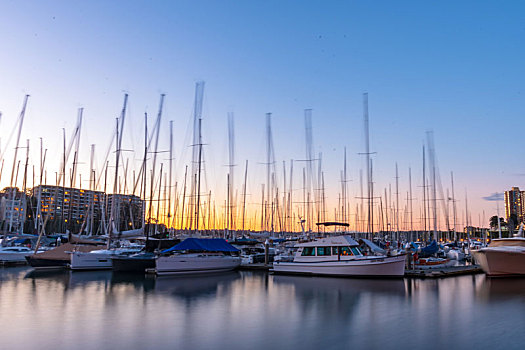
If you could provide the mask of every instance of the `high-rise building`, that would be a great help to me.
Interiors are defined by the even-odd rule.
[[[76,233],[99,234],[105,234],[110,224],[111,219],[115,230],[123,230],[142,227],[143,215],[143,200],[136,196],[119,194],[105,194],[104,192],[48,185],[41,185],[33,188],[31,194],[33,199],[32,210],[37,218],[37,212],[41,212],[40,223],[45,225],[45,232],[50,233],[64,233],[68,231]],[[112,199],[117,197],[119,200]]]
[[[18,190],[19,189],[11,186],[0,191],[0,230],[6,232],[16,232],[21,233],[26,219],[26,209],[27,197],[25,193]]]
[[[525,210],[523,203],[523,199],[525,198],[525,191],[520,191],[519,187],[512,187],[511,191],[505,191],[504,198],[505,196],[505,213],[507,221],[508,221],[511,215],[514,214],[518,217],[518,223],[522,223],[524,218]]]

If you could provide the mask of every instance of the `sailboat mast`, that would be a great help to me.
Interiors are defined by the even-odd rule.
[[[453,213],[454,241],[457,241],[457,234],[456,219],[457,215],[456,208],[456,204],[454,188],[454,181],[453,172],[451,172],[451,189],[452,193]],[[499,222],[499,217],[498,220]]]
[[[188,166],[185,167],[185,172],[183,188],[182,202],[181,217],[180,230],[183,230],[184,228],[185,207],[186,190],[187,186],[186,184],[187,182],[187,176]]]
[[[368,102],[368,93],[363,93],[363,103],[364,123],[365,145],[366,168],[367,182],[367,214],[368,212],[367,221],[367,238],[370,238],[370,234],[373,236],[371,219],[372,215],[371,190],[370,157],[369,134],[369,125]]]
[[[148,132],[147,113],[144,113],[144,121],[145,125],[144,134],[144,152],[142,168],[142,184],[143,188],[141,188],[141,194],[143,195],[142,216],[142,230],[146,231],[146,206],[147,184],[147,165],[148,143]],[[149,241],[149,227],[147,231],[148,232],[144,232],[146,235],[146,246]],[[149,218],[148,221],[149,223]]]
[[[234,121],[234,117],[231,111],[228,116],[228,130],[229,152],[229,162],[228,191],[228,212],[229,216],[228,219],[229,225],[228,230],[235,229],[235,225],[233,211],[234,206],[233,203],[234,172],[235,160],[234,158],[235,154]]]
[[[171,204],[172,182],[172,174],[173,152],[173,121],[170,121],[170,139],[169,160],[169,169],[168,190],[168,202],[167,211],[168,209],[167,215],[168,229],[170,229],[172,225],[171,224]]]
[[[202,162],[202,133],[201,135],[202,120],[203,119],[199,118],[198,129],[199,127],[199,139],[198,148],[199,146],[198,155],[198,161],[197,184],[197,194],[196,192],[197,197],[195,214],[196,226],[197,233],[199,230],[199,221],[200,199],[201,178]]]
[[[190,228],[195,221],[195,230],[199,232],[199,224],[201,180],[202,163],[203,159],[202,127],[202,109],[204,89],[204,81],[197,82],[195,89],[194,110],[193,120],[194,130],[193,146],[198,148],[194,148],[192,160],[193,161],[192,186],[192,201],[190,206],[195,218],[191,220]]]
[[[424,232],[424,236],[426,240],[427,228],[427,208],[426,187],[426,166],[425,151],[425,147],[423,144],[422,151],[422,159],[423,165],[422,169],[423,181],[423,187],[422,185],[423,193],[423,212]]]
[[[245,226],[245,221],[246,203],[246,194],[247,178],[248,164],[248,160],[246,160],[245,167],[244,185],[243,188],[243,207],[242,224],[242,228],[244,234]]]
[[[396,207],[395,211],[396,229],[396,238],[398,242],[400,239],[399,226],[399,183],[398,166],[397,161],[395,165],[396,173],[396,178],[395,176],[396,182]]]
[[[270,165],[271,157],[271,113],[266,113],[266,149],[267,157],[266,166],[267,174],[266,189],[267,193],[266,198],[267,203],[264,207],[264,216],[265,230],[267,230],[268,220],[268,211],[269,202],[271,197],[270,182],[270,177],[271,169]]]
[[[413,199],[412,194],[412,188],[411,173],[411,169],[409,166],[409,195],[410,200],[409,204],[410,216],[410,227],[411,235],[410,239],[414,241],[415,239],[414,235],[413,222],[413,207],[412,203]]]

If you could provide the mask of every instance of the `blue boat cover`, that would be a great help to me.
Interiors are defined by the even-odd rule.
[[[226,240],[218,238],[210,238],[206,239],[202,238],[187,238],[182,242],[166,250],[162,251],[162,253],[165,253],[173,251],[181,251],[185,250],[194,251],[223,252],[238,252],[239,250],[228,243]]]
[[[433,240],[430,245],[427,246],[421,249],[421,252],[422,254],[431,255],[435,253],[439,250],[437,243],[435,240]]]

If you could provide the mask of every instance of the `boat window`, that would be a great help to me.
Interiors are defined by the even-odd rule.
[[[340,247],[341,251],[341,255],[353,255],[351,250],[350,247],[346,246],[342,246],[344,247]]]
[[[304,247],[302,252],[301,256],[315,256],[315,251],[314,247]]]
[[[354,247],[351,248],[354,255],[361,255],[361,253],[358,248]]]
[[[331,247],[317,247],[317,256],[330,256],[331,254]]]
[[[339,247],[332,247],[332,255],[338,255],[339,253],[338,251]]]

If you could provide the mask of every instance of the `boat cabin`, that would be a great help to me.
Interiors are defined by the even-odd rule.
[[[363,257],[362,252],[358,249],[359,243],[349,236],[338,236],[336,237],[328,237],[315,240],[311,242],[301,243],[297,245],[298,249],[293,262],[301,262],[350,260]]]

